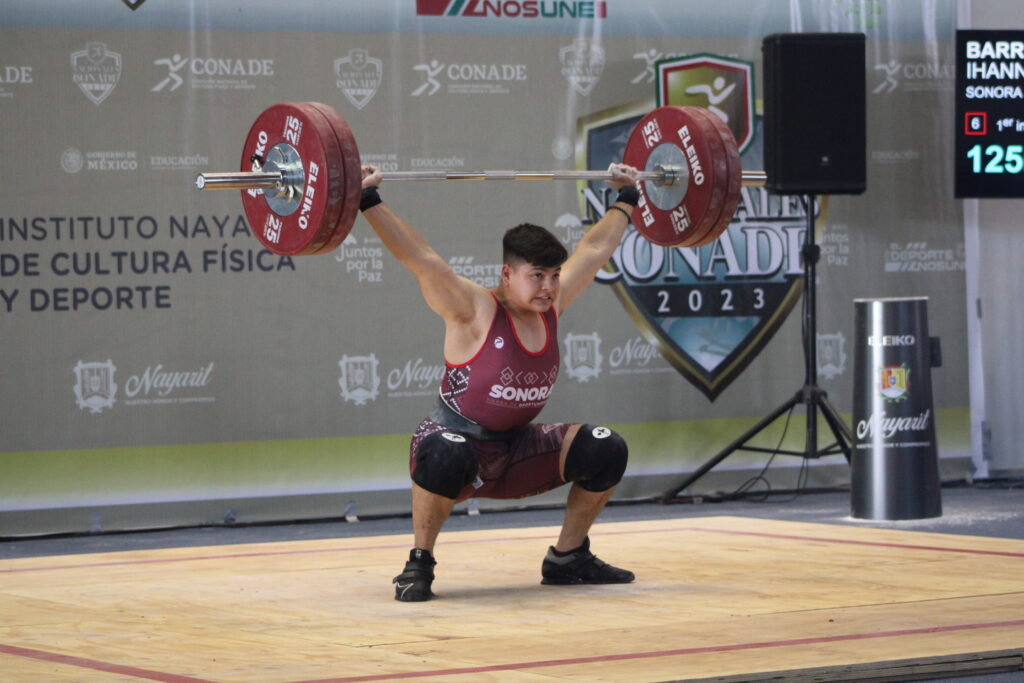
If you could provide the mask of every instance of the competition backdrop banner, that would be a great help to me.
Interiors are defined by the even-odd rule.
[[[0,7],[0,102],[5,156],[0,223],[3,428],[0,432],[0,511],[405,489],[408,435],[430,407],[443,370],[441,322],[425,306],[414,282],[360,218],[341,247],[327,255],[283,257],[266,252],[251,234],[237,192],[197,192],[192,181],[199,171],[235,171],[248,128],[262,110],[277,102],[314,100],[333,106],[351,124],[364,161],[389,170],[600,168],[619,158],[633,123],[658,104],[703,105],[726,120],[739,140],[744,170],[762,169],[761,40],[777,32],[861,31],[867,34],[868,191],[819,201],[818,380],[847,415],[852,401],[853,297],[929,296],[931,331],[942,338],[945,363],[933,379],[941,455],[968,454],[962,213],[953,196],[949,121],[953,114],[955,4],[952,0],[680,3],[671,1],[396,0],[378,3],[128,0],[11,0]],[[797,305],[805,215],[800,200],[745,186],[733,223],[718,242],[698,249],[656,247],[630,230],[598,281],[560,322],[562,373],[542,420],[613,423],[631,442],[630,476],[619,496],[652,495],[698,465],[799,388],[804,376]],[[458,273],[490,288],[499,282],[501,232],[523,220],[546,225],[571,249],[604,211],[610,192],[600,184],[552,183],[388,183],[381,192],[390,205],[420,231]],[[765,458],[735,455],[720,468],[753,468]],[[786,437],[802,443],[802,427]]]

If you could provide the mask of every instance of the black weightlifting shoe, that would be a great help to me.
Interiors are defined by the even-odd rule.
[[[552,585],[629,583],[635,580],[635,573],[609,565],[590,552],[589,536],[580,547],[566,555],[558,556],[553,546],[549,548],[542,565],[542,584]]]
[[[431,590],[431,586],[434,579],[434,573],[433,569],[436,563],[430,552],[422,549],[415,548],[410,551],[409,559],[405,565],[403,572],[393,579],[395,586],[395,600],[410,602],[425,601],[431,599],[434,595]]]

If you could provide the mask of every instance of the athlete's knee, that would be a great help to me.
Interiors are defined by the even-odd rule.
[[[427,436],[420,441],[414,453],[415,466],[412,475],[413,481],[424,489],[432,493],[454,499],[465,486],[473,481],[477,475],[478,463],[472,447],[462,435],[447,431],[441,431]]]
[[[606,427],[582,424],[576,434],[567,454],[564,469],[565,480],[578,483],[587,491],[598,492],[610,489],[621,481],[626,468],[628,457],[628,447],[624,439],[614,431]]]

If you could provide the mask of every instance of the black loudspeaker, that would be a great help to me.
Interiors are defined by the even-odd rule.
[[[779,194],[861,194],[866,188],[866,152],[865,35],[860,33],[769,34],[763,41],[764,97],[764,152],[768,191]]]

